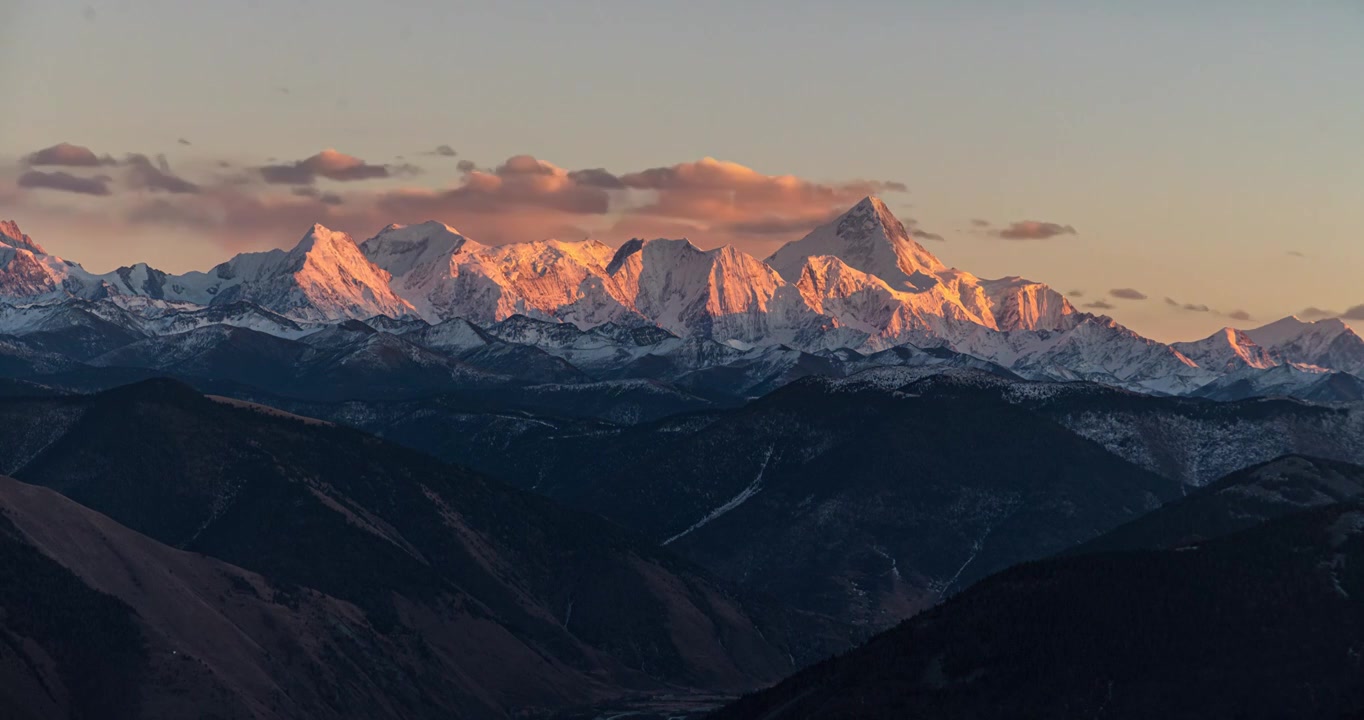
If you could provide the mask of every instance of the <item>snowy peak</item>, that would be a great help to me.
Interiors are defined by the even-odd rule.
[[[800,276],[806,260],[810,257],[828,255],[837,257],[852,268],[877,276],[898,290],[919,291],[930,289],[937,281],[934,275],[948,269],[943,263],[912,238],[906,228],[880,199],[868,196],[835,220],[816,229],[802,239],[786,244],[766,260],[783,278],[793,282]]]
[[[22,232],[17,224],[11,220],[0,221],[0,244],[16,248],[22,248],[39,255],[46,255],[45,250],[28,236]]]
[[[315,225],[293,250],[288,253],[290,274],[283,278],[258,275],[268,298],[271,292],[282,291],[291,296],[285,305],[304,316],[317,316],[329,320],[371,316],[380,314],[398,316],[410,313],[411,306],[395,294],[389,284],[391,275],[368,260],[349,234]],[[269,271],[268,265],[259,270]]]
[[[314,224],[291,252],[291,254],[305,254],[317,247],[327,247],[339,244],[344,245],[355,246],[356,244],[352,237],[346,233],[332,230],[320,224]]]
[[[685,239],[659,240],[627,243],[629,251],[618,252],[608,266],[610,275],[624,302],[662,328],[681,336],[697,334],[722,341],[736,339],[748,342],[774,339],[768,321],[776,308],[774,300],[788,285],[770,266],[730,246],[703,251]],[[789,292],[790,299],[798,299],[797,293]]]
[[[1251,339],[1273,353],[1283,361],[1317,366],[1357,374],[1364,373],[1364,341],[1350,326],[1340,319],[1332,318],[1315,321],[1305,321],[1295,316],[1291,316],[1244,333]]]
[[[1248,368],[1262,370],[1274,367],[1281,364],[1273,353],[1257,343],[1245,332],[1229,327],[1222,329],[1205,339],[1192,342],[1174,343],[1172,347],[1204,368],[1221,372],[1232,372]]]
[[[396,224],[389,225],[378,234],[360,246],[367,258],[396,277],[404,276],[415,268],[444,261],[461,252],[472,252],[484,247],[468,239],[452,227],[436,221],[430,221],[419,224],[407,226]]]
[[[205,273],[193,272],[177,276],[161,276],[151,285],[136,281],[148,273],[132,267],[133,282],[125,283],[133,293],[149,292],[153,286],[165,299],[204,305],[218,305],[240,301],[249,301],[296,320],[330,321],[384,314],[395,317],[411,313],[411,306],[392,291],[388,273],[368,261],[350,236],[315,224],[292,249],[241,254]]]
[[[1245,332],[1253,340],[1267,347],[1277,347],[1301,341],[1308,338],[1329,342],[1342,333],[1350,331],[1350,327],[1338,318],[1329,318],[1316,321],[1305,321],[1294,315]]]

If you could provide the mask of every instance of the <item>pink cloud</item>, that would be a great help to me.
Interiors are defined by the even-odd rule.
[[[43,189],[94,196],[106,196],[111,195],[108,176],[86,177],[76,176],[63,171],[47,172],[31,170],[20,175],[17,181],[17,186],[26,189]]]
[[[28,166],[92,167],[115,164],[113,159],[107,156],[101,158],[88,148],[63,142],[53,146],[39,150],[30,154],[23,159]]]
[[[387,166],[369,164],[360,159],[332,149],[327,149],[305,159],[288,164],[268,165],[259,168],[259,172],[266,182],[271,184],[304,185],[312,184],[320,177],[338,181],[352,181],[369,179],[388,178],[391,172]]]
[[[1056,223],[1031,220],[1015,221],[1007,227],[996,232],[995,235],[1003,239],[1016,240],[1037,240],[1048,239],[1063,235],[1074,235],[1078,233],[1073,226]]]
[[[145,155],[137,154],[130,154],[123,163],[128,166],[127,181],[129,187],[157,192],[165,192],[179,194],[191,194],[200,192],[199,186],[175,175],[171,170],[165,155],[158,155],[155,163]]]
[[[447,187],[370,188],[335,191],[318,186],[315,181],[392,177],[400,170],[329,150],[293,163],[270,165],[245,173],[209,169],[193,180],[172,173],[165,160],[129,155],[126,187],[164,192],[158,199],[135,194],[115,201],[109,232],[137,235],[139,227],[185,230],[235,251],[270,247],[290,242],[315,221],[365,238],[391,222],[410,223],[441,219],[484,243],[492,244],[548,238],[575,239],[590,236],[613,244],[635,237],[689,237],[705,248],[731,243],[760,256],[828,221],[868,194],[901,191],[899,183],[859,180],[826,184],[796,177],[767,175],[738,164],[710,159],[618,175],[601,168],[571,171],[529,155],[516,155],[489,169],[461,159],[459,180]],[[935,236],[906,222],[919,238]]]

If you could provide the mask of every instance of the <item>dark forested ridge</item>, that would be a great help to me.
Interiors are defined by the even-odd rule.
[[[388,702],[404,702],[409,717],[497,715],[580,704],[627,692],[649,693],[669,687],[731,692],[770,681],[848,641],[835,625],[758,598],[749,605],[698,568],[606,522],[346,428],[210,400],[175,382],[151,381],[91,396],[7,400],[0,403],[0,467],[26,482],[50,488],[169,548],[188,550],[263,576],[272,589],[264,596],[293,609],[339,601],[359,614],[341,624],[358,641],[346,647],[372,669],[354,683],[348,714],[384,714]],[[261,590],[224,591],[225,603]],[[321,640],[296,627],[304,647]],[[342,682],[326,674],[317,682]]]
[[[945,604],[908,621],[851,652],[801,672],[773,688],[738,701],[712,717],[725,719],[967,717],[1232,717],[1253,718],[1354,716],[1364,709],[1364,502],[1356,497],[1279,516],[1248,529],[1221,534],[1226,525],[1214,509],[1206,513],[1216,528],[1199,533],[1212,539],[1165,549],[1132,549],[1073,555],[1020,565],[986,579]],[[1358,478],[1364,470],[1323,464],[1321,473],[1310,479],[1302,459],[1292,458],[1284,466],[1298,473],[1300,486],[1335,484],[1342,474]],[[1221,489],[1256,478],[1252,473],[1229,479]],[[1173,536],[1155,532],[1152,540],[1161,546]],[[1132,531],[1119,529],[1129,548]]]

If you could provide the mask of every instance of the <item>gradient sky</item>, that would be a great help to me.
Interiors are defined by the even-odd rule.
[[[272,0],[191,3],[180,0],[0,0],[0,217],[14,219],[50,250],[99,272],[142,259],[172,272],[207,267],[240,250],[292,245],[313,220],[333,219],[358,236],[421,212],[494,242],[580,232],[615,243],[628,234],[683,232],[703,248],[730,241],[761,256],[866,187],[876,187],[902,218],[945,239],[922,241],[944,261],[982,276],[1023,275],[1113,306],[1099,310],[1158,340],[1192,339],[1228,324],[1246,327],[1314,307],[1339,312],[1364,304],[1364,4],[1357,0],[1148,2],[864,2],[582,0],[573,2]],[[306,176],[299,185],[263,183],[260,167],[296,163],[330,147],[389,177],[361,180]],[[562,171],[545,169],[542,183],[507,159],[526,154],[566,170],[604,168],[615,179],[662,167],[670,173],[637,176],[605,213],[588,209],[597,198]],[[734,163],[712,174],[756,199],[719,219],[695,217],[698,195],[678,184],[706,175],[693,164],[707,156]],[[111,162],[94,168],[28,167],[23,157],[61,142],[87,147]],[[108,177],[106,197],[40,187],[59,172],[80,178]],[[1005,240],[998,230],[1025,219],[1074,228],[1046,239]],[[169,193],[165,176],[192,182],[195,192]],[[1146,301],[1112,297],[1121,288],[1137,289]],[[430,153],[450,145],[457,158]]]

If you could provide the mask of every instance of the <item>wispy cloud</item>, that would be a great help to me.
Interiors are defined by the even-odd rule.
[[[259,168],[259,172],[266,182],[272,184],[299,185],[308,185],[314,183],[319,177],[342,182],[386,178],[390,176],[389,166],[369,164],[358,158],[332,149],[327,149],[305,159],[286,164],[268,165]]]
[[[42,189],[93,196],[107,196],[111,194],[109,184],[111,179],[106,176],[86,177],[76,176],[63,171],[46,172],[35,170],[29,170],[20,175],[17,181],[17,186],[26,189]]]
[[[1103,299],[1099,299],[1083,305],[1085,308],[1101,310],[1111,310],[1117,307]]]
[[[1340,313],[1313,306],[1304,309],[1298,313],[1298,316],[1305,319],[1321,319],[1325,318],[1338,317]]]
[[[1205,304],[1187,303],[1182,303],[1166,296],[1164,299],[1166,305],[1186,311],[1202,313],[1209,313],[1213,312],[1212,308]]]
[[[127,178],[127,185],[134,189],[181,194],[192,194],[200,192],[200,187],[196,184],[179,177],[172,172],[165,155],[158,155],[154,163],[147,155],[131,154],[123,162],[128,167]]]
[[[1148,298],[1146,294],[1134,288],[1117,288],[1109,290],[1109,295],[1114,298],[1126,300],[1144,300]]]
[[[732,243],[760,257],[837,216],[866,195],[901,192],[903,184],[891,181],[858,180],[818,182],[788,175],[769,175],[736,163],[709,159],[624,173],[598,168],[570,170],[531,155],[516,155],[491,168],[459,157],[460,179],[444,187],[394,182],[421,169],[412,166],[369,163],[333,149],[296,161],[247,164],[225,158],[208,159],[201,165],[216,168],[197,176],[175,173],[165,157],[133,153],[118,163],[125,171],[116,178],[30,178],[19,193],[42,187],[115,196],[104,211],[84,209],[83,223],[134,234],[142,226],[154,228],[177,227],[192,236],[211,238],[235,251],[275,246],[292,241],[303,227],[319,222],[362,238],[392,222],[413,223],[436,219],[450,223],[481,242],[491,244],[547,238],[578,239],[589,236],[614,244],[633,237],[688,237],[707,247]],[[941,237],[908,218],[905,231],[927,241]],[[387,181],[370,185],[350,182],[368,179]]]
[[[63,142],[34,152],[24,157],[25,164],[31,167],[95,167],[116,164],[112,157],[106,156],[97,156],[93,151],[86,147]]]
[[[1364,320],[1364,304],[1359,304],[1352,307],[1344,311],[1336,311],[1320,308],[1315,306],[1306,308],[1297,314],[1302,318],[1312,320],[1332,318],[1338,318],[1348,320]]]
[[[1015,221],[994,234],[998,237],[1010,240],[1042,240],[1067,235],[1076,235],[1077,232],[1074,227],[1057,223],[1032,220]]]
[[[1226,317],[1233,320],[1244,321],[1252,319],[1249,313],[1240,309],[1224,312],[1206,304],[1187,302],[1182,302],[1170,297],[1164,297],[1164,304],[1178,312],[1206,313],[1212,315]]]

